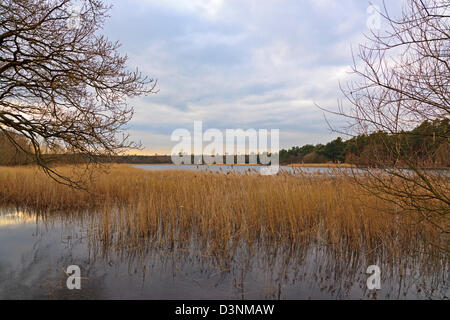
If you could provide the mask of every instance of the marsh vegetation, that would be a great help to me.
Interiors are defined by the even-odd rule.
[[[424,224],[418,215],[406,214],[391,202],[381,200],[365,191],[344,172],[337,172],[333,175],[305,173],[301,170],[294,172],[282,172],[275,176],[260,176],[256,174],[183,171],[146,171],[124,165],[117,165],[105,170],[95,170],[86,191],[64,187],[45,176],[42,171],[34,167],[11,167],[0,170],[0,199],[2,207],[12,212],[18,212],[42,226],[57,224],[82,231],[87,256],[119,266],[125,264],[145,277],[154,266],[165,260],[183,280],[190,279],[182,275],[187,268],[196,274],[195,282],[200,286],[214,279],[219,283],[231,283],[234,289],[232,297],[298,298],[319,297],[361,298],[376,297],[376,293],[367,291],[365,285],[367,265],[376,264],[382,266],[384,287],[378,297],[387,298],[397,295],[401,297],[448,297],[448,239],[434,224],[442,225],[449,222],[443,219]],[[74,167],[61,167],[60,171],[68,175],[73,174]],[[227,297],[224,293],[215,292],[216,297]],[[159,297],[147,292],[142,297]],[[244,287],[246,283],[252,290],[249,294]],[[198,297],[206,292],[199,288]]]

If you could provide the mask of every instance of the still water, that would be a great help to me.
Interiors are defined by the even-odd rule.
[[[252,165],[184,165],[162,164],[151,164],[149,165],[133,165],[133,167],[153,171],[177,170],[198,171],[223,172],[224,173],[230,172],[239,173],[259,173],[262,168],[268,168],[264,166]],[[300,172],[307,173],[332,173],[337,170],[342,171],[351,171],[351,169],[345,168],[316,167],[302,167],[280,166],[278,170],[293,173]]]
[[[205,171],[221,173],[227,173],[229,172],[245,174],[259,174],[263,170],[270,168],[269,166],[249,165],[185,165],[163,164],[144,164],[142,165],[132,165],[134,167],[146,170],[155,171],[177,170],[196,171]],[[369,169],[359,168],[315,166],[308,167],[279,166],[279,172],[283,173],[307,175],[315,175],[319,174],[332,175],[330,176],[341,174],[364,174],[368,172],[368,170],[373,173],[381,173],[385,170],[375,169]],[[450,178],[450,171],[447,167],[443,169],[424,170],[431,172],[440,176],[444,176]],[[414,174],[414,172],[408,169],[404,169],[398,168],[397,170],[401,173]]]
[[[93,237],[97,225],[91,214],[42,216],[13,209],[0,210],[0,299],[407,299],[449,299],[448,259],[427,262],[425,257],[410,259],[406,257],[394,267],[390,264],[379,261],[376,255],[371,256],[349,251],[343,256],[337,256],[325,246],[317,244],[291,249],[283,247],[254,249],[250,250],[244,246],[235,250],[225,261],[217,257],[207,256],[194,243],[186,246],[148,244],[139,248],[128,247],[118,248],[108,247],[102,237]],[[366,268],[372,264],[379,264],[381,269],[381,290],[368,290]],[[69,290],[66,285],[67,275],[65,271],[69,265],[78,265],[81,269],[81,290]]]

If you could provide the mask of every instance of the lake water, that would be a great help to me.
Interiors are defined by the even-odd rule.
[[[262,170],[267,170],[270,166],[248,165],[185,165],[163,164],[144,164],[142,165],[132,165],[134,167],[146,170],[155,171],[177,170],[194,171],[205,171],[221,173],[227,173],[229,172],[245,174],[260,174]],[[342,173],[355,174],[364,174],[368,172],[368,169],[356,168],[316,166],[307,167],[279,166],[279,172],[284,172],[292,174],[313,175],[322,174],[331,175],[331,176]],[[430,170],[429,172],[450,178],[450,169],[438,169],[436,170]],[[407,173],[414,174],[410,169],[397,169],[403,173]],[[376,169],[369,169],[372,173],[376,172],[383,173],[384,171]]]
[[[268,167],[263,166],[253,165],[183,165],[161,164],[153,164],[149,165],[133,165],[133,167],[139,168],[152,171],[177,170],[200,171],[221,172],[225,173],[229,172],[240,173],[260,173],[260,170]],[[348,170],[349,171],[352,169],[344,168],[316,167],[302,167],[280,166],[278,170],[293,173],[297,172],[310,173],[332,173],[336,170],[344,171]]]
[[[381,290],[367,290],[366,282],[368,277],[366,270],[368,265],[377,263],[376,258],[349,251],[343,256],[336,256],[330,248],[317,244],[293,249],[280,246],[276,248],[237,248],[227,260],[205,255],[193,242],[184,246],[148,244],[139,248],[121,247],[110,248],[101,237],[94,237],[96,225],[95,214],[90,213],[69,215],[65,214],[41,215],[11,209],[0,211],[0,299],[310,299],[448,299],[450,294],[448,283],[448,260],[439,260],[437,264],[422,257],[417,260],[405,257],[399,268],[394,268],[388,263],[381,262]],[[63,271],[70,265],[78,265],[81,269],[81,290],[68,290],[66,284],[67,274]]]

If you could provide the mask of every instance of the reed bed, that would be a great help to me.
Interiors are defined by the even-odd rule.
[[[231,256],[236,248],[264,248],[268,251],[283,247],[287,250],[313,245],[326,247],[332,254],[347,257],[355,253],[395,261],[402,256],[430,257],[443,254],[435,247],[448,248],[448,240],[430,225],[418,224],[414,214],[404,215],[398,213],[395,206],[366,193],[348,177],[343,174],[335,176],[283,172],[275,176],[264,176],[249,174],[177,171],[146,171],[124,165],[114,165],[106,171],[96,169],[87,185],[88,191],[70,189],[51,180],[36,167],[0,167],[0,206],[38,212],[44,218],[56,216],[67,220],[79,212],[91,215],[91,235],[106,248],[136,248],[150,241],[164,247],[188,247],[193,241],[205,252],[222,258]],[[60,167],[59,171],[67,175],[72,174],[73,167]]]

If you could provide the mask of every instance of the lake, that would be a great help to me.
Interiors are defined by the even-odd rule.
[[[229,172],[247,174],[258,174],[265,168],[269,168],[269,166],[251,165],[185,165],[163,164],[139,164],[132,167],[153,171],[179,170],[190,171],[205,171],[221,173],[227,173]],[[368,172],[368,169],[360,168],[337,167],[317,166],[287,166],[279,165],[279,172],[285,172],[291,174],[311,175],[324,174],[330,175],[332,176],[339,173],[358,174],[363,174]],[[442,169],[431,169],[427,171],[450,178],[450,171],[447,167]],[[401,169],[396,169],[403,173],[414,174],[412,170],[399,168]],[[381,173],[384,171],[380,169],[375,169],[371,168],[369,172],[377,172]]]
[[[292,247],[281,244],[276,247],[237,247],[229,255],[205,256],[194,236],[191,242],[182,244],[163,244],[156,242],[145,242],[139,247],[110,247],[102,236],[95,236],[95,229],[99,222],[95,213],[65,214],[44,215],[12,209],[0,210],[0,299],[407,299],[449,299],[448,259],[429,261],[425,256],[406,257],[393,268],[389,261],[377,261],[377,256],[364,255],[350,250],[343,255],[337,256],[332,247],[316,244]],[[379,263],[381,270],[381,290],[368,290],[366,283],[368,276],[365,271],[369,265]],[[67,275],[64,270],[70,265],[78,265],[81,269],[81,290],[68,290],[66,284]]]
[[[220,172],[225,173],[229,172],[240,173],[259,173],[262,168],[267,168],[266,166],[252,165],[184,165],[162,164],[150,164],[146,165],[133,165],[133,167],[139,168],[152,171],[177,170],[200,171]],[[278,168],[282,171],[292,173],[300,172],[307,173],[327,173],[331,174],[334,170],[345,171],[349,171],[352,169],[344,168],[320,167],[299,167],[285,166],[281,166]]]

